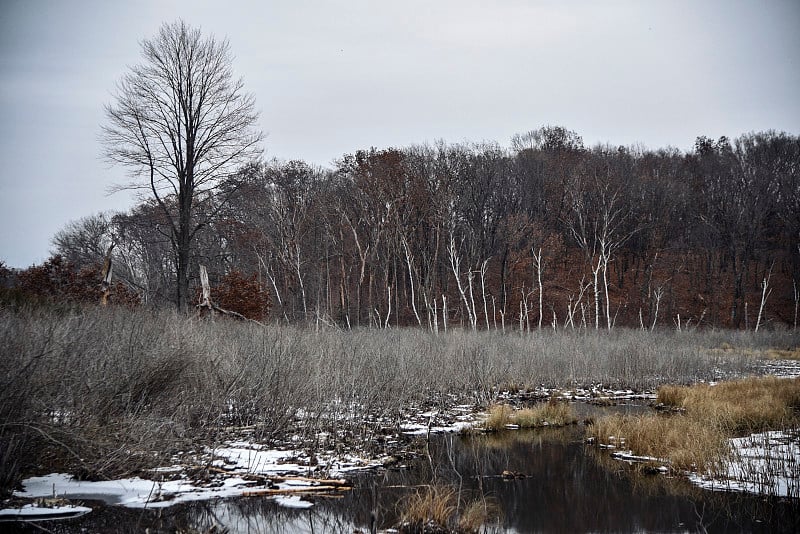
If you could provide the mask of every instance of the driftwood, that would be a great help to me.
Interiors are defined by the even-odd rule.
[[[332,487],[336,488],[349,487],[349,482],[345,479],[320,479],[293,475],[279,476],[275,476],[253,473],[242,472],[210,466],[202,468],[212,472],[257,479],[271,482],[276,484],[284,482],[303,482],[310,485],[301,487],[304,491],[311,490],[318,490],[322,488]]]
[[[101,298],[101,305],[106,306],[111,292],[112,272],[112,258],[111,254],[115,245],[112,242],[106,254],[102,270],[102,276],[101,289],[102,293]]]
[[[320,493],[338,491],[348,491],[353,488],[349,486],[334,486],[328,485],[326,486],[320,485],[318,486],[290,487],[291,488],[275,488],[245,491],[241,494],[248,497],[253,496],[265,496],[284,495],[299,494]]]

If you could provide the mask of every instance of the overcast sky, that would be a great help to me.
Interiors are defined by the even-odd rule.
[[[236,71],[257,101],[267,158],[300,159],[326,167],[345,153],[368,147],[400,147],[443,139],[449,142],[489,140],[508,146],[511,135],[547,125],[562,125],[579,133],[588,145],[604,143],[690,149],[697,135],[716,137],[770,129],[800,134],[800,3],[796,1],[561,1],[381,0],[147,1],[0,0],[0,260],[13,267],[25,267],[48,258],[53,234],[68,222],[100,211],[129,209],[134,202],[128,193],[107,194],[109,186],[126,181],[124,171],[103,162],[98,140],[104,105],[127,68],[140,62],[140,40],[154,36],[161,24],[182,18],[205,33],[229,39]]]

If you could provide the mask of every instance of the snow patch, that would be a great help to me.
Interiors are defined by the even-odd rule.
[[[18,508],[0,509],[0,521],[40,521],[71,518],[78,517],[92,511],[89,507],[69,505],[51,506],[37,506],[33,504],[29,504]]]
[[[716,476],[694,474],[690,475],[690,480],[699,487],[710,490],[735,491],[782,497],[800,498],[800,432],[796,431],[773,431],[754,434],[746,437],[728,440],[732,450],[732,460],[728,462]]]

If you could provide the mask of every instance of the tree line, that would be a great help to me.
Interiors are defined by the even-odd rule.
[[[259,305],[246,313],[262,319],[269,312],[273,320],[378,327],[413,325],[440,332],[450,327],[526,331],[542,328],[609,328],[620,325],[644,328],[707,326],[755,329],[766,324],[796,326],[800,264],[800,138],[781,132],[748,133],[733,140],[698,137],[692,152],[603,145],[587,148],[578,133],[549,125],[514,137],[508,149],[492,143],[430,144],[399,148],[361,150],[345,155],[327,170],[301,161],[254,161],[220,183],[214,197],[227,199],[221,205],[200,196],[194,220],[201,221],[188,264],[192,288],[199,286],[197,265],[206,265],[215,293],[236,292],[241,307],[250,294]],[[53,238],[54,254],[77,271],[98,265],[113,243],[115,277],[143,303],[161,306],[178,300],[174,283],[177,263],[162,205],[151,199],[125,213],[97,214],[69,224]],[[180,209],[176,198],[162,198],[175,213]]]
[[[101,137],[105,158],[130,170],[133,182],[116,186],[143,192],[143,200],[127,213],[100,213],[69,224],[53,238],[53,258],[18,275],[0,268],[0,277],[19,294],[87,301],[102,287],[103,300],[161,306],[171,302],[184,314],[200,296],[211,310],[209,296],[232,311],[252,318],[358,327],[418,326],[437,332],[452,327],[528,331],[547,327],[609,329],[618,324],[652,329],[662,326],[718,326],[755,329],[767,324],[797,325],[800,273],[800,141],[797,136],[771,131],[745,134],[735,139],[698,137],[691,151],[603,145],[587,148],[579,134],[560,126],[545,126],[513,137],[508,148],[495,143],[437,143],[398,148],[358,150],[323,168],[300,161],[263,161],[253,95],[244,92],[242,79],[234,79],[229,45],[180,21],[163,25],[155,37],[142,41],[142,61],[122,77],[108,106]],[[122,284],[110,285],[109,264]]]

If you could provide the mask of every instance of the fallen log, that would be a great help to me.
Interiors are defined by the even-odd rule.
[[[267,477],[274,482],[278,483],[283,482],[289,482],[293,481],[306,482],[310,484],[315,484],[335,486],[346,486],[349,482],[345,479],[318,479],[299,476],[272,476],[274,477]]]
[[[248,490],[243,492],[242,495],[247,497],[254,496],[270,496],[296,494],[309,494],[338,491],[348,491],[353,488],[349,486],[312,486],[281,488],[276,488],[256,490]]]

